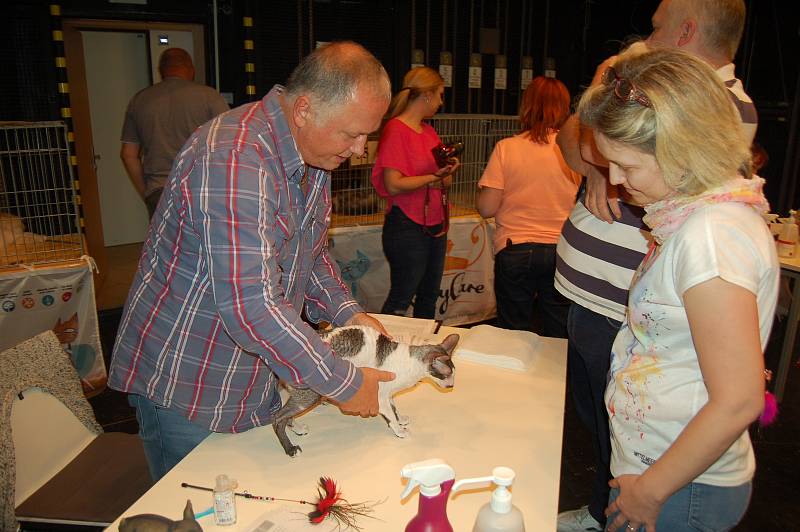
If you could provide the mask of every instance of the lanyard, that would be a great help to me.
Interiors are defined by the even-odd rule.
[[[447,234],[449,227],[449,213],[448,188],[443,186],[441,196],[444,219],[442,227],[442,230],[434,234],[432,234],[428,228],[428,223],[427,225],[430,199],[430,186],[427,186],[426,189],[424,206],[423,231],[430,236],[437,238]]]

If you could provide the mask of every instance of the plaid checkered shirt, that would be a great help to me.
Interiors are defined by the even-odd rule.
[[[194,132],[176,158],[149,231],[120,324],[110,368],[109,384],[112,388],[144,396],[215,432],[238,432],[269,423],[280,404],[276,376],[292,385],[309,387],[323,395],[345,402],[361,386],[361,374],[349,363],[337,357],[300,316],[303,307],[310,321],[328,320],[340,326],[362,309],[352,298],[327,250],[327,232],[331,214],[330,172],[308,168],[306,194],[300,187],[306,169],[279,104],[283,88],[277,85],[261,100],[223,113]]]

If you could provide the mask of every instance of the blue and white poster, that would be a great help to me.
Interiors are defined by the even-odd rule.
[[[46,330],[53,330],[62,345],[65,355],[70,358],[80,377],[85,394],[92,395],[103,390],[106,384],[107,376],[100,341],[91,266],[85,260],[51,268],[21,271],[0,274],[0,351],[10,348]]]

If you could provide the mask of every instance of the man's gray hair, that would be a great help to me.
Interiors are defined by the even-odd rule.
[[[685,17],[690,16],[697,20],[701,31],[700,39],[705,47],[710,51],[724,56],[731,61],[736,53],[744,30],[746,15],[746,9],[744,0],[676,0],[671,7],[675,16]]]
[[[379,61],[364,47],[352,41],[341,41],[331,43],[320,47],[304,58],[291,74],[286,85],[287,97],[292,100],[302,95],[310,96],[313,103],[319,104],[322,109],[331,110],[354,100],[358,86],[367,87],[375,96],[384,96],[388,102],[391,98],[391,87],[388,75]]]

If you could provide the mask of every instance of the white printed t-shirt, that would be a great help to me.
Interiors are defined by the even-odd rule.
[[[629,315],[617,336],[612,349],[612,358],[605,398],[612,432],[611,472],[616,477],[623,474],[640,474],[662,455],[696,414],[708,402],[708,394],[699,365],[683,301],[683,294],[690,288],[716,277],[745,288],[756,294],[762,350],[766,344],[774,316],[780,270],[773,240],[761,217],[750,207],[732,203],[717,203],[697,210],[664,242],[657,256],[648,256],[637,271],[629,296]],[[755,467],[754,454],[746,429],[726,452],[694,481],[717,486],[736,486],[751,480]]]

